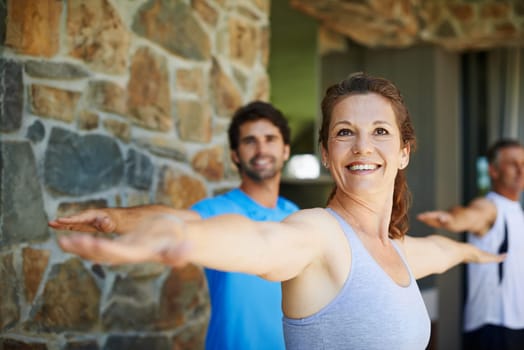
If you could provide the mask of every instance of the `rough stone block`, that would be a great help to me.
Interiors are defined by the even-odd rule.
[[[52,128],[48,146],[45,153],[44,172],[45,184],[52,190],[71,195],[84,195],[108,189],[119,184],[124,174],[124,161],[118,144],[112,138],[96,134],[82,136],[60,128]]]
[[[196,178],[173,170],[167,167],[163,167],[160,172],[160,178],[156,196],[157,202],[170,206],[177,209],[186,209],[198,201],[206,197],[206,189],[204,184]]]
[[[209,36],[196,19],[194,13],[186,2],[182,0],[165,1],[159,0],[148,0],[140,9],[136,15],[132,26],[133,30],[139,35],[144,37],[158,44],[174,54],[179,55],[185,58],[196,60],[206,60],[210,58],[211,54],[211,42]]]
[[[0,143],[0,250],[12,244],[40,241],[47,239],[49,235],[47,224],[48,219],[45,211],[39,179],[37,172],[34,154],[28,142],[9,141]]]
[[[20,315],[20,311],[19,298],[17,293],[18,279],[13,263],[13,254],[7,254],[5,255],[0,255],[0,280],[2,283],[2,290],[0,294],[0,330],[5,330],[14,326],[19,321]],[[0,349],[4,349],[1,346]]]
[[[34,318],[26,323],[26,328],[31,331],[52,332],[77,331],[89,331],[96,325],[99,315],[100,292],[92,275],[82,265],[81,261],[77,258],[73,258],[64,263],[53,266],[43,292],[42,299],[42,304],[36,312]]]
[[[150,188],[152,184],[153,178],[154,167],[152,162],[147,155],[138,152],[133,149],[129,149],[126,161],[126,175],[127,183],[134,188],[139,189],[146,190]]]
[[[18,130],[21,126],[22,121],[23,103],[23,90],[22,68],[21,64],[11,60],[7,60],[0,58],[0,99],[3,103],[0,103],[0,131],[5,132],[10,132]]]

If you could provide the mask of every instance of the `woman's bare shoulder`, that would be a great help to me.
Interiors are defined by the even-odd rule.
[[[324,208],[309,208],[300,210],[287,217],[284,222],[300,230],[321,235],[326,238],[326,232],[334,232],[338,226],[337,220]]]
[[[292,214],[285,219],[286,222],[293,223],[297,222],[316,223],[320,221],[321,223],[330,219],[331,217],[325,208],[314,208],[302,209]]]

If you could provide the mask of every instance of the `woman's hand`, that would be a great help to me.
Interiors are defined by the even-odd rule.
[[[505,259],[505,254],[500,255],[487,252],[480,249],[471,244],[457,241],[440,235],[432,235],[424,237],[412,237],[406,235],[402,241],[400,241],[405,250],[408,261],[413,273],[417,279],[436,273],[443,273],[453,267],[461,263],[499,263]]]
[[[115,265],[133,263],[156,262],[173,266],[182,266],[186,264],[190,247],[184,238],[184,222],[175,216],[168,214],[150,215],[125,234],[113,239],[102,238],[87,234],[76,233],[69,235],[63,235],[58,238],[58,243],[64,251],[75,254],[81,257],[98,263]],[[94,232],[93,228],[110,228],[111,218],[98,212],[85,212],[78,215],[58,220],[60,228],[66,226],[67,229],[80,228],[85,231],[85,224],[91,230],[87,232]]]
[[[495,254],[487,252],[478,248],[477,247],[467,243],[463,243],[464,245],[464,249],[465,253],[463,263],[499,263],[504,261],[506,257],[507,253],[501,254]]]
[[[92,209],[86,210],[71,216],[59,218],[49,222],[48,225],[54,229],[84,232],[123,233],[118,231],[117,216],[116,210],[118,209],[107,208],[105,209]]]

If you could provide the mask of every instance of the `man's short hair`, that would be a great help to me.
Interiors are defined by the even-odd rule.
[[[500,140],[494,143],[488,150],[486,155],[489,164],[493,164],[496,160],[499,152],[501,149],[513,147],[522,147],[522,146],[518,140],[512,139],[500,139]]]

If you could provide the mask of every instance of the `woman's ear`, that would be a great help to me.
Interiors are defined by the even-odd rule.
[[[327,169],[329,167],[328,158],[327,152],[323,146],[321,146],[321,162],[324,167],[325,168]]]
[[[408,166],[410,158],[410,144],[408,143],[406,143],[405,148],[404,146],[401,150],[401,157],[399,165],[399,169],[404,169]]]

